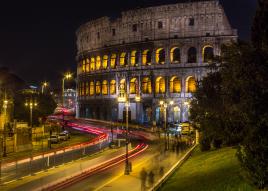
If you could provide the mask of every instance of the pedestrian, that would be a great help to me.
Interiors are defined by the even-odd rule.
[[[164,167],[162,165],[159,170],[159,174],[161,178],[164,174]]]
[[[140,173],[141,185],[141,191],[145,191],[146,190],[146,186],[147,174],[146,169],[145,171],[144,167]]]
[[[151,170],[149,174],[148,177],[149,175],[149,181],[148,179],[150,187],[153,187],[154,183],[154,174]]]

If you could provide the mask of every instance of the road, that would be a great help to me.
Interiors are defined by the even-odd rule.
[[[49,152],[42,154],[37,155],[30,158],[26,158],[18,161],[12,162],[6,164],[2,164],[0,173],[1,183],[7,183],[31,174],[39,173],[41,171],[46,170],[51,168],[83,157],[87,155],[90,155],[99,151],[109,146],[108,134],[104,133],[96,128],[89,126],[91,127],[85,125],[81,126],[81,125],[74,123],[70,123],[70,127],[83,132],[92,134],[97,136],[96,138],[85,143],[79,144],[54,151],[55,152]]]
[[[109,185],[110,183],[119,181],[126,176],[124,174],[125,163],[123,162],[119,164],[104,171],[102,171],[87,178],[75,184],[71,185],[67,188],[62,189],[62,190],[69,191],[77,190],[81,191],[102,190],[108,190],[110,189],[115,190],[119,190],[121,189],[113,188]],[[126,185],[122,185],[123,189],[120,190],[125,190],[131,190],[131,191],[137,187],[139,191],[140,185],[139,174],[141,169],[140,167],[154,157],[156,153],[154,149],[149,149],[145,151],[145,152],[130,159],[130,161],[133,165],[133,172],[130,173],[129,177],[127,177],[128,178],[121,183],[125,184]],[[136,179],[133,183],[132,178]]]
[[[44,174],[40,173],[41,178],[38,178],[39,174],[35,177],[35,181],[30,179],[31,177],[24,179],[27,180],[31,180],[31,181],[26,184],[19,185],[17,186],[15,181],[15,189],[10,190],[35,190],[39,187],[52,189],[55,184],[67,179],[65,178],[69,175],[73,174],[77,177],[83,171],[84,173],[85,168],[89,168],[91,171],[93,166],[99,165],[101,160],[104,168],[102,168],[88,176],[86,176],[84,180],[72,186],[81,188],[85,186],[84,185],[93,180],[94,184],[88,184],[95,188],[100,187],[108,182],[118,176],[118,173],[123,173],[125,155],[123,153],[125,148],[121,148],[120,152],[113,155],[117,158],[112,163],[115,163],[115,166],[114,166],[107,162],[107,156],[110,160],[112,156],[108,155],[101,159],[91,160],[87,160],[86,157],[84,162],[78,161],[73,163],[73,166],[65,166],[63,170],[60,166],[54,173],[54,170],[49,170],[49,175]],[[104,127],[87,121],[81,120],[73,120],[68,122],[68,126],[70,126],[78,130],[83,131],[87,133],[92,132],[101,136],[104,136],[110,133],[110,127]],[[55,160],[55,165],[57,160],[60,164],[65,163],[76,156],[79,158],[84,151],[87,154],[92,153],[100,149],[100,145],[96,145],[87,150],[88,149],[83,150],[78,148],[72,152],[68,153],[62,153],[62,154],[49,159],[50,163]],[[144,163],[144,159],[152,157],[155,153],[155,151],[152,152],[150,148],[149,151],[141,150],[145,153],[139,153],[131,159],[136,164]],[[150,134],[146,133],[142,131],[132,131],[131,133],[132,139],[138,139],[137,143],[138,142],[144,142],[146,137],[150,137]],[[124,133],[124,130],[119,129],[116,133]],[[34,166],[41,168],[36,164],[31,164],[34,170]],[[108,142],[106,141],[102,146],[107,146]],[[66,158],[65,155],[73,153]],[[142,149],[138,149],[134,152],[138,152]],[[97,178],[101,176],[99,175],[103,175],[103,178]],[[144,148],[145,144],[141,147]],[[42,160],[47,160],[45,159],[39,159]]]

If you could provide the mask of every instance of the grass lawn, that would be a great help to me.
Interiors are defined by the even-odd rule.
[[[232,148],[223,148],[223,149],[207,152],[202,152],[198,149],[195,150],[190,158],[170,177],[160,190],[163,191],[252,191],[256,190],[248,183],[243,179],[242,175],[243,171],[239,165],[239,163],[235,155],[236,150]]]

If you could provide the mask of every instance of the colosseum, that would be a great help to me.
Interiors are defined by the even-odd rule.
[[[164,102],[167,110],[167,122],[181,122],[188,121],[189,113],[189,102],[200,80],[210,71],[209,66],[212,62],[212,58],[216,55],[220,55],[220,48],[222,44],[237,40],[237,31],[232,29],[223,9],[218,0],[207,0],[195,2],[181,3],[130,10],[121,13],[121,17],[114,19],[104,17],[90,21],[79,27],[76,33],[77,37],[77,74],[78,106],[78,117],[118,121],[124,120],[126,107],[128,107],[130,119],[133,123],[148,124],[153,124],[161,122],[163,118],[162,106],[159,104]]]

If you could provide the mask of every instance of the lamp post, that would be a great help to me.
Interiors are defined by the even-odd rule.
[[[130,141],[129,140],[129,110],[130,104],[129,97],[128,93],[124,92],[123,91],[124,88],[122,87],[119,88],[122,89],[120,93],[120,95],[122,96],[118,97],[118,102],[122,102],[125,103],[126,113],[126,151],[125,170],[124,174],[127,175],[129,175],[131,171],[130,167],[131,165],[129,161],[128,150],[128,146]],[[141,101],[141,97],[138,95],[136,95],[135,100],[136,102],[140,102]]]
[[[125,175],[129,175],[129,171],[130,171],[129,167],[128,154],[128,146],[129,142],[128,131],[128,118],[129,118],[128,114],[129,102],[128,97],[127,97],[125,105],[126,109],[126,153],[125,168]]]
[[[31,99],[28,101],[30,102],[26,101],[25,106],[28,107],[29,107],[30,111],[30,126],[32,129],[33,125],[32,119],[33,115],[33,108],[36,107],[37,107],[37,102]]]
[[[65,80],[68,80],[72,78],[72,74],[70,73],[66,73],[63,78],[62,81],[62,107],[64,107],[64,100],[65,102],[64,98],[64,94],[65,84]]]
[[[166,102],[162,100],[159,103],[163,110],[164,116],[164,122],[165,138],[165,150],[168,150],[169,148],[169,131],[167,127],[167,109],[170,104],[171,107],[174,103],[174,101]]]
[[[43,95],[44,91],[44,87],[45,89],[48,85],[48,83],[47,82],[43,82],[41,88],[41,92]]]
[[[5,98],[3,102],[4,118],[3,122],[4,121],[3,125],[4,123],[3,129],[4,133],[3,134],[3,157],[6,157],[7,156],[6,147],[6,123],[7,113],[8,99],[7,101],[6,96],[5,94]]]

